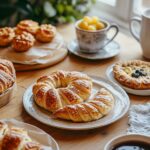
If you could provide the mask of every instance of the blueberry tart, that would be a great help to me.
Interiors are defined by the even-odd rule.
[[[113,70],[114,78],[120,83],[125,86],[130,88],[139,90],[150,89],[150,62],[148,62],[137,60],[131,60],[133,61],[129,61],[121,63],[116,63],[113,68]]]

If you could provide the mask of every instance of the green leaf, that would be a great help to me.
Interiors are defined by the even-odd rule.
[[[60,4],[56,5],[57,12],[58,11],[61,15],[63,13],[65,8],[63,4]]]
[[[75,17],[73,16],[67,16],[66,18],[67,22],[74,22],[75,21]]]
[[[55,8],[51,5],[52,4],[47,1],[45,1],[44,4],[44,11],[46,16],[49,17],[54,17],[56,15],[56,11]]]
[[[71,5],[67,5],[65,8],[65,11],[67,11],[67,13],[72,13],[73,11],[73,7]]]

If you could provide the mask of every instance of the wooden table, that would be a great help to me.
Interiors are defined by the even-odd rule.
[[[111,139],[116,136],[121,134],[126,133],[126,129],[128,128],[128,114],[118,121],[108,126],[102,128],[86,131],[71,131],[63,130],[47,126],[39,122],[28,115],[23,107],[22,101],[22,97],[27,87],[35,81],[39,76],[50,73],[58,69],[70,70],[70,71],[74,70],[98,76],[106,77],[105,74],[106,68],[110,65],[120,60],[143,59],[141,50],[139,45],[134,39],[123,34],[120,32],[116,39],[116,40],[121,46],[121,52],[119,56],[107,60],[93,61],[85,60],[77,57],[70,54],[60,63],[51,67],[45,69],[33,71],[25,72],[17,72],[17,89],[14,96],[9,104],[0,109],[0,118],[14,118],[34,125],[44,130],[55,138],[59,145],[61,150],[103,150],[104,145]],[[67,43],[75,37],[74,29],[73,25],[65,25],[58,28],[59,32],[63,35]],[[150,99],[150,97],[144,97],[129,95],[132,104],[140,104],[148,102]]]

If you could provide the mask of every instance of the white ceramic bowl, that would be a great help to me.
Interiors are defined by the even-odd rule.
[[[131,134],[127,135],[123,135],[116,137],[108,142],[104,148],[104,150],[112,150],[116,145],[126,142],[131,141],[129,142],[133,141],[142,142],[150,144],[150,137],[138,134]]]
[[[0,95],[0,108],[7,104],[11,99],[13,94],[13,92],[15,88],[16,84],[15,83],[3,93]]]

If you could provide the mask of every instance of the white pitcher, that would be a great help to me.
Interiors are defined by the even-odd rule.
[[[148,10],[147,8],[144,12],[143,10],[142,17],[143,18],[138,17],[134,17],[131,19],[130,26],[130,31],[135,39],[140,42],[143,52],[143,56],[150,59],[150,7]],[[133,24],[134,22],[138,22],[140,24],[141,28],[139,33],[141,34],[139,34],[137,33]]]

